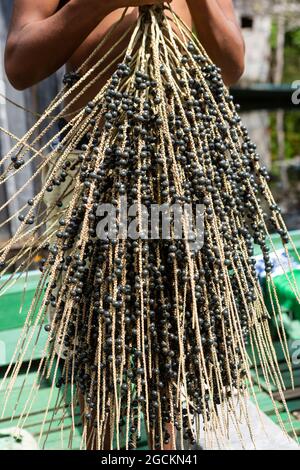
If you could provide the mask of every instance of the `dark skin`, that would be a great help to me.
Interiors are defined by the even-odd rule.
[[[111,40],[112,45],[115,38],[119,38],[122,30],[137,18],[137,6],[152,3],[160,4],[162,0],[67,0],[63,2],[59,0],[14,0],[14,9],[5,52],[5,64],[7,75],[13,86],[20,90],[30,87],[53,73],[65,64],[72,69],[76,69],[91,52],[112,25],[119,19],[122,12],[122,7],[130,6],[125,22],[115,33]],[[222,69],[223,77],[227,85],[232,85],[239,79],[244,69],[244,43],[231,0],[173,0],[172,7],[190,27],[194,24],[200,40],[215,63]]]
[[[66,63],[68,70],[76,70],[86,59],[109,30],[119,19],[125,6],[129,9],[123,22],[117,27],[108,44],[101,49],[94,60],[98,60],[119,39],[122,34],[137,18],[139,6],[150,4],[160,4],[163,0],[14,0],[14,8],[5,51],[5,66],[7,75],[14,88],[22,90],[34,85],[49,76]],[[236,83],[244,71],[244,44],[233,6],[232,0],[172,0],[172,7],[191,29],[193,25],[201,42],[214,62],[221,68],[224,81],[228,86]],[[76,110],[86,104],[96,93],[109,77],[110,71],[76,103]],[[88,429],[88,449],[96,448],[92,436],[92,429]],[[104,445],[107,450],[110,446],[110,439],[107,433]],[[114,53],[118,54],[126,45],[126,39]],[[174,428],[168,424],[168,433],[174,437]],[[172,450],[172,437],[170,443],[164,446],[164,450]],[[81,408],[84,414],[84,400],[80,395]],[[149,442],[151,448],[155,443]],[[74,107],[69,111],[75,111]]]

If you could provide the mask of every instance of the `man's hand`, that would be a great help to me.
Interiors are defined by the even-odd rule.
[[[96,8],[100,6],[100,8],[105,8],[106,11],[111,12],[120,8],[134,7],[138,7],[148,5],[161,5],[164,3],[170,3],[174,0],[101,0],[89,0],[89,2],[86,0],[78,0],[81,2],[86,4],[92,2]]]
[[[108,5],[111,5],[112,9],[113,10],[118,8],[131,7],[135,7],[147,5],[157,5],[165,3],[169,3],[173,0],[104,0],[108,2]]]

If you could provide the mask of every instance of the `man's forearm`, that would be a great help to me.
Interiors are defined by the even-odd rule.
[[[6,51],[6,68],[9,69],[10,65],[10,60],[14,64],[11,76],[13,84],[18,88],[26,88],[50,75],[66,63],[75,51],[89,34],[110,11],[106,2],[95,1],[95,8],[86,8],[85,2],[81,0],[72,0],[51,17],[26,25],[9,39]],[[14,65],[20,63],[18,68]]]
[[[217,0],[187,0],[188,4],[199,39],[203,45],[210,57],[222,70],[223,77],[227,85],[230,85],[237,81],[243,71],[244,63],[244,43],[239,26],[233,17],[226,14],[222,8],[221,3]]]

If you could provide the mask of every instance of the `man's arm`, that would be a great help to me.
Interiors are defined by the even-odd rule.
[[[244,70],[244,64],[245,48],[242,35],[234,10],[232,0],[187,0],[188,5],[193,18],[193,21],[200,41],[213,61],[222,69],[222,73],[224,80],[227,85],[231,85],[237,82]]]
[[[13,15],[5,52],[5,65],[7,76],[14,87],[18,89],[24,89],[36,83],[49,76],[67,62],[72,55],[84,40],[109,13],[119,8],[130,6],[138,6],[151,3],[158,4],[163,0],[71,0],[62,8],[57,11],[59,0],[14,0]]]

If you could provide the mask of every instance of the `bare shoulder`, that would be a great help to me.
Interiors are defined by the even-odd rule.
[[[62,2],[59,0],[14,0],[14,4],[12,17],[11,24],[11,31],[15,31],[22,28],[26,24],[44,19],[54,14],[57,10]]]

